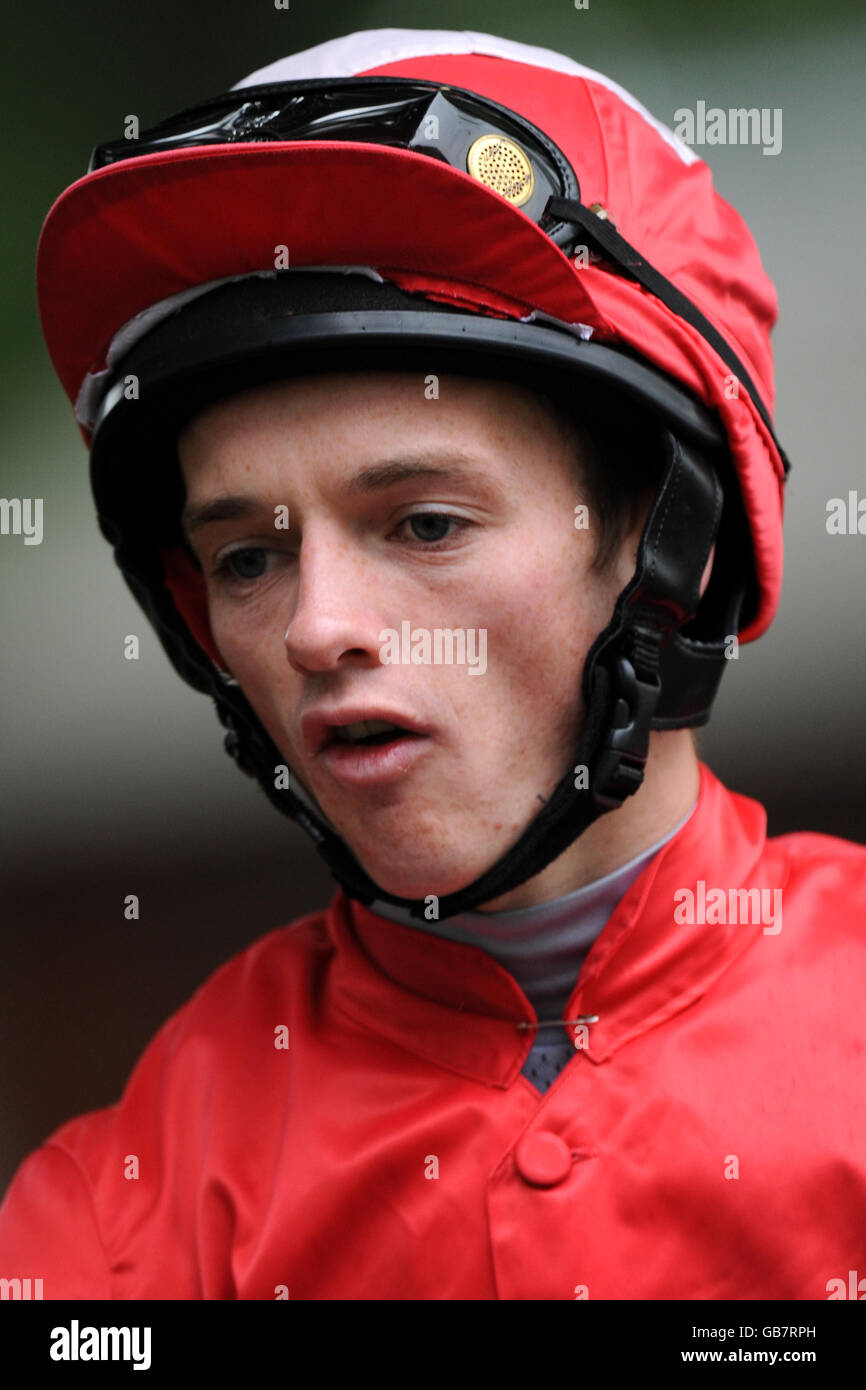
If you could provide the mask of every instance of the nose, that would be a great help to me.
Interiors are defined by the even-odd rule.
[[[298,556],[298,579],[294,595],[294,605],[284,637],[289,664],[300,674],[330,670],[342,665],[376,666],[380,664],[380,633],[386,625],[378,600],[376,578],[373,567],[348,540],[334,535],[333,531],[319,531],[305,534]]]

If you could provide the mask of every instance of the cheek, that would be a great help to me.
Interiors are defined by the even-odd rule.
[[[531,716],[535,728],[561,730],[577,713],[581,677],[586,654],[599,632],[609,622],[615,597],[588,568],[588,547],[579,540],[574,548],[567,543],[558,553],[538,545],[515,563],[513,558],[490,571],[478,598],[478,622],[488,627],[487,648],[488,670],[492,675],[494,705],[512,720]],[[485,680],[472,681],[483,689]]]
[[[292,672],[288,665],[278,621],[263,609],[258,612],[215,600],[210,603],[210,625],[213,636],[229,670],[256,707],[268,703],[268,695],[276,692],[278,681],[288,682]]]
[[[509,612],[509,619],[541,652],[553,645],[564,645],[571,652],[580,651],[591,632],[594,636],[600,615],[605,611],[607,595],[597,576],[589,569],[590,554],[588,545],[582,538],[560,544],[558,537],[552,536],[550,545],[536,547],[517,570],[505,571],[502,600]]]

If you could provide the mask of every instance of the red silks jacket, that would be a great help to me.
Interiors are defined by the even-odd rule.
[[[866,1037],[866,848],[809,832],[766,840],[763,807],[729,791],[702,765],[698,808],[629,889],[585,960],[565,1015],[576,1042],[575,1055],[543,1096],[521,1072],[537,1018],[514,978],[484,951],[379,918],[338,891],[329,908],[266,935],[220,968],[158,1032],[135,1067],[120,1102],[65,1123],[19,1167],[0,1210],[0,1277],[41,1280],[44,1299],[493,1299],[804,1300],[866,1296]]]

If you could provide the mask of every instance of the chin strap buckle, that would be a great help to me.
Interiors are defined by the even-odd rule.
[[[620,656],[612,670],[613,714],[606,739],[596,760],[591,783],[592,794],[596,803],[611,809],[618,808],[626,797],[636,792],[642,783],[648,751],[651,723],[661,692],[661,681],[657,671],[649,679],[638,676],[632,663],[627,657]]]

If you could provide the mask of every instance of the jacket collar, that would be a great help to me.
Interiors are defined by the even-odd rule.
[[[769,885],[761,862],[766,836],[766,814],[761,804],[726,789],[705,764],[700,764],[700,788],[696,810],[679,832],[662,847],[625,894],[585,959],[563,1018],[598,1020],[567,1029],[592,1063],[602,1063],[627,1042],[689,1006],[763,933],[762,922],[684,925],[674,919],[677,892],[704,882],[707,892]],[[354,1020],[419,1057],[485,1084],[507,1087],[516,1079],[533,1043],[537,1018],[530,1002],[510,973],[483,950],[380,917],[339,889],[327,913],[327,928],[336,949],[332,977],[335,1005]]]

